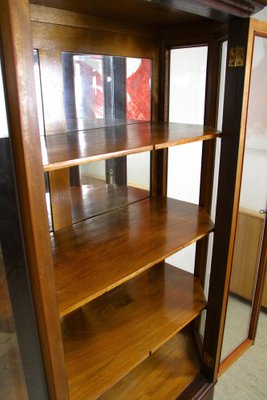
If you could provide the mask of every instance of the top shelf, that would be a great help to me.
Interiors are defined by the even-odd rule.
[[[219,132],[212,128],[195,125],[172,123],[156,123],[145,122],[127,125],[123,125],[100,128],[45,136],[42,141],[42,150],[44,171],[50,171],[69,167],[96,161],[148,151],[156,150],[187,143],[212,139],[219,137]]]

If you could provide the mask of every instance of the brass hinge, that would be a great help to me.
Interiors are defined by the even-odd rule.
[[[234,46],[236,47],[231,47],[229,50],[229,59],[228,66],[231,67],[243,67],[245,64],[245,48],[240,46]]]

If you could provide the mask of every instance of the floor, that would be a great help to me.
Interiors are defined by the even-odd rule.
[[[218,382],[215,387],[215,391],[214,400],[265,400],[267,397],[267,312],[261,312],[258,327],[256,342],[252,347],[220,377]],[[244,335],[244,326],[246,330],[248,313],[247,310],[248,304],[241,303],[236,299],[232,299],[231,304],[229,309],[231,317],[227,320],[228,327],[225,327],[229,333],[229,340],[224,345],[224,355],[230,349],[232,349],[234,342],[238,337],[242,339]]]

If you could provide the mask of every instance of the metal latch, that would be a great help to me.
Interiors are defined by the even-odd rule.
[[[245,48],[240,46],[234,46],[236,47],[231,47],[229,50],[229,59],[228,66],[231,67],[243,67],[245,64]]]

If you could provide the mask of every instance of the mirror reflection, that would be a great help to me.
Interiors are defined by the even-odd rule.
[[[151,60],[146,59],[84,54],[62,52],[61,68],[49,68],[44,60],[38,58],[38,50],[34,50],[34,65],[40,134],[54,134],[86,129],[90,135],[90,129],[94,128],[147,121],[151,120]],[[69,168],[69,179],[72,207],[72,219],[74,223],[139,200],[149,196],[150,182],[150,153],[143,153],[124,157],[110,159]],[[52,73],[58,73],[57,77],[51,77],[51,81],[62,80],[62,91],[63,95],[62,104],[65,112],[57,114],[59,119],[60,115],[64,115],[64,121],[58,121],[60,126],[65,127],[64,132],[51,131],[53,120],[45,110],[49,101],[44,86]],[[53,230],[53,222],[51,206],[51,196],[49,188],[49,174],[46,174],[47,201],[50,229]],[[56,98],[58,108],[60,96],[57,92]]]
[[[245,149],[241,191],[232,271],[224,339],[222,353],[222,360],[240,345],[248,336],[255,287],[257,276],[258,264],[261,250],[264,221],[264,214],[259,213],[259,209],[266,209],[267,199],[267,121],[266,106],[264,102],[259,100],[267,97],[267,38],[255,37],[254,48],[247,123],[246,144]],[[267,289],[265,284],[262,302],[263,307],[267,308]]]
[[[85,129],[122,123],[129,123],[137,121],[149,121],[151,117],[150,105],[151,101],[151,63],[150,59],[129,58],[99,55],[77,54],[63,52],[62,59],[64,94],[64,105],[66,120],[67,130]]]

